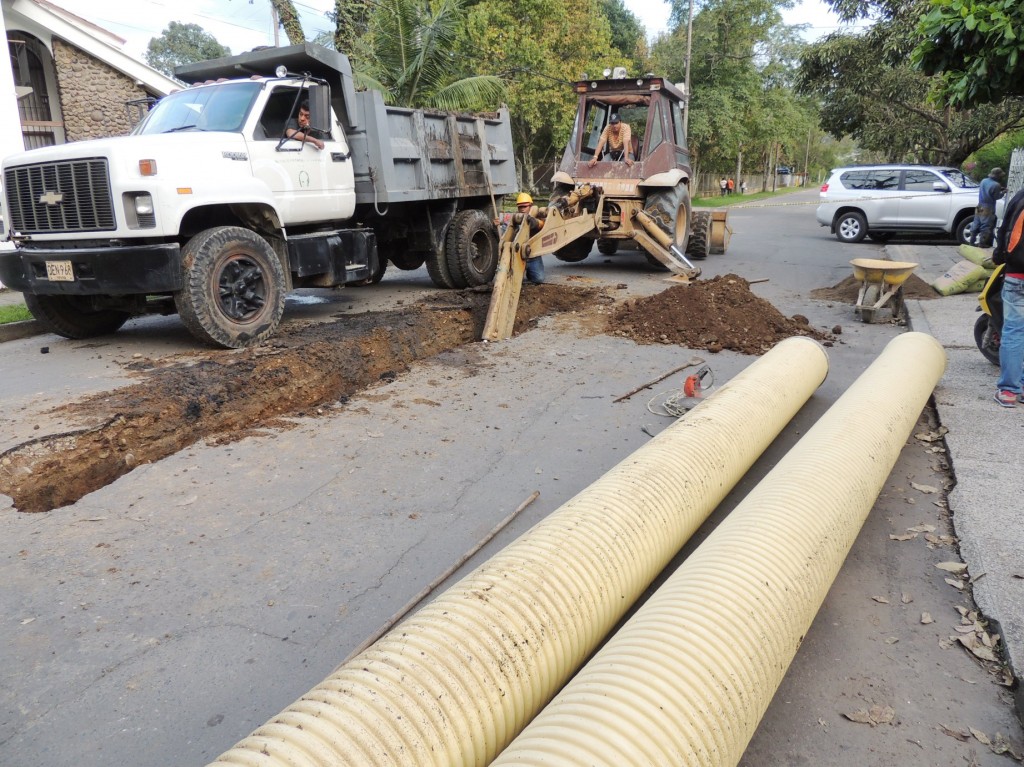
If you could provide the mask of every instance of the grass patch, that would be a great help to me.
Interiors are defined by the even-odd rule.
[[[719,195],[693,198],[692,205],[696,207],[703,207],[716,208],[740,204],[782,196],[801,191],[805,191],[811,188],[806,186],[779,188],[774,192],[758,192],[741,195],[737,193],[730,196],[723,197]]]
[[[0,306],[0,324],[5,324],[33,319],[32,316],[26,306],[22,304],[18,305]]]

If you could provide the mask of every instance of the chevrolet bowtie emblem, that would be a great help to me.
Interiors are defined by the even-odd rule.
[[[47,191],[38,198],[39,203],[45,204],[49,206],[53,206],[62,202],[64,197],[63,193],[51,191]]]

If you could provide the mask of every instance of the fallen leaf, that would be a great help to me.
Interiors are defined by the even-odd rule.
[[[927,494],[933,494],[939,492],[939,489],[933,486],[915,483],[911,482],[911,487],[920,492]]]
[[[943,733],[964,743],[970,739],[970,733],[948,727],[944,725],[940,725],[940,729]]]
[[[879,603],[885,604],[889,604],[889,601],[885,596],[876,596],[870,597],[875,601]]]
[[[959,590],[963,590],[964,586],[964,581],[947,578],[944,581],[948,584]]]
[[[177,504],[178,507],[182,507],[190,505],[194,503],[198,500],[198,496],[194,495],[189,497]]]
[[[937,529],[934,525],[922,524],[918,526],[907,528],[907,532],[926,533],[933,532]]]
[[[960,562],[942,562],[935,565],[936,568],[952,573],[957,574],[964,573],[967,569],[967,564]]]
[[[972,727],[969,727],[970,732],[975,738],[977,740],[984,745],[991,745],[991,741],[985,733],[978,730]]]
[[[913,597],[910,593],[903,592],[901,596],[901,600],[902,604],[908,604],[913,602]]]
[[[991,648],[978,644],[975,640],[974,634],[966,636],[962,635],[957,638],[962,645],[978,658],[986,661],[995,662],[997,659]]]
[[[975,632],[975,628],[972,624],[967,626],[958,626],[954,627],[954,630],[962,634],[972,634]]]
[[[872,705],[870,710],[860,709],[852,713],[844,713],[843,716],[853,722],[868,724],[873,727],[882,724],[887,724],[891,722],[895,716],[895,712],[892,707],[886,706]]]
[[[934,620],[930,613],[926,612],[922,612],[920,622],[925,625],[929,624],[934,623]]]
[[[954,608],[962,617],[966,617],[968,614],[968,609],[965,607],[959,605]]]
[[[897,637],[888,637],[885,641],[886,644],[891,645],[895,644],[899,642],[899,638]]]
[[[896,535],[890,534],[889,539],[897,541],[905,541],[913,539],[917,537],[917,533],[913,533],[909,534],[901,535]],[[1019,577],[1024,577],[1023,575]]]
[[[26,625],[36,620],[34,616],[29,618],[23,619],[20,624],[21,625]]]
[[[818,719],[818,724],[824,728],[827,728],[828,726],[827,722],[821,718]]]
[[[947,427],[941,426],[937,431],[924,432],[918,433],[914,435],[915,439],[925,442],[933,442],[942,439],[948,431]]]

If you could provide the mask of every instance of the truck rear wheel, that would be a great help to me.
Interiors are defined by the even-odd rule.
[[[93,310],[89,297],[81,296],[46,295],[33,295],[27,293],[23,295],[27,307],[34,318],[50,331],[69,339],[81,339],[113,333],[121,327],[132,315],[127,312],[109,309]]]
[[[582,237],[553,252],[556,258],[564,262],[575,263],[585,260],[589,255],[593,246],[594,241],[587,237]]]
[[[174,295],[175,305],[184,324],[195,337],[207,343],[228,348],[240,348],[257,345],[276,331],[285,307],[285,274],[276,253],[264,239],[252,231],[238,227],[216,227],[200,232],[188,242],[182,252],[185,275],[185,287]]]
[[[475,287],[490,284],[497,269],[498,257],[498,247],[496,227],[486,213],[478,209],[469,209],[458,212],[450,225],[446,236],[445,251],[448,270],[457,287]]]

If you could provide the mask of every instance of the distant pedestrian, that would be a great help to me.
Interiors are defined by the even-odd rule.
[[[993,263],[1005,265],[1005,276],[1001,294],[1003,303],[1003,323],[1000,340],[1000,374],[994,399],[999,405],[1009,408],[1024,400],[1022,381],[1024,377],[1024,188],[1013,196],[1006,208],[992,256]]]
[[[726,196],[728,192],[728,181],[726,177],[721,177],[719,184],[720,184],[721,196]]]
[[[1002,184],[1005,175],[1001,168],[996,167],[991,170],[988,176],[982,180],[979,189],[979,197],[975,215],[968,232],[968,241],[982,248],[991,247],[995,222],[995,203],[1005,195],[1005,190]]]
[[[741,180],[740,185],[740,191],[741,195],[745,195],[747,192],[747,184],[745,180]]]
[[[733,178],[727,178],[727,194],[730,195],[734,194],[735,184]]]

